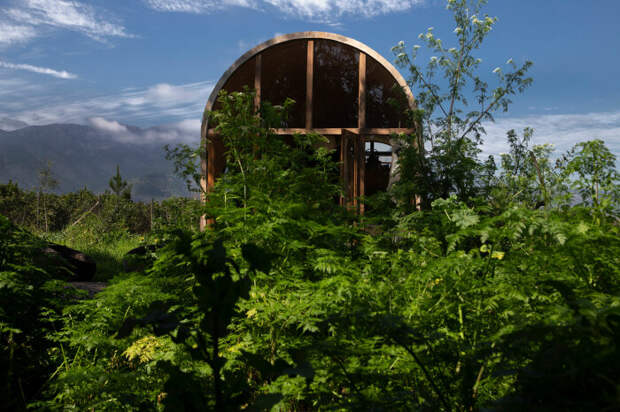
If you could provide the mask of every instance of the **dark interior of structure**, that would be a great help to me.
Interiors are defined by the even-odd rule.
[[[357,199],[387,190],[393,158],[389,136],[395,133],[412,133],[413,129],[406,112],[413,106],[413,98],[402,78],[396,79],[393,67],[368,47],[364,50],[353,46],[361,44],[350,39],[334,40],[335,35],[313,32],[282,36],[281,40],[263,47],[259,46],[246,54],[225,74],[213,93],[223,89],[229,92],[241,91],[246,87],[256,90],[258,106],[265,101],[280,106],[288,97],[296,101],[287,120],[275,130],[277,134],[286,135],[314,131],[327,137],[337,159],[341,164],[340,176],[345,189],[341,204],[354,205],[363,213],[363,206]],[[226,149],[208,124],[203,130],[208,137],[208,157],[207,186],[225,170],[223,157]],[[218,110],[218,104],[212,95],[206,110]]]

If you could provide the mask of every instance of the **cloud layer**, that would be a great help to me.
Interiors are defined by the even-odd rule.
[[[5,21],[0,20],[0,46],[6,46],[18,43],[23,43],[28,41],[32,39],[37,36],[35,29],[31,26],[24,25],[12,23]]]
[[[44,98],[40,98],[40,92],[35,90],[31,97],[27,97],[21,88],[23,81],[13,84],[9,82],[5,90],[0,90],[0,117],[14,118],[32,125],[39,125],[53,123],[85,123],[92,117],[120,120],[127,123],[149,125],[179,121],[187,119],[201,119],[205,104],[213,88],[214,81],[202,82],[177,85],[162,83],[142,89],[131,89],[115,94],[76,100],[69,100],[65,97],[52,96]]]
[[[533,144],[551,143],[555,146],[556,154],[560,154],[572,148],[576,143],[601,138],[613,153],[620,158],[620,112],[600,112],[580,114],[557,114],[539,115],[516,118],[508,118],[496,119],[495,123],[484,124],[487,134],[483,148],[485,157],[490,154],[496,155],[509,150],[506,141],[506,132],[513,128],[520,136],[525,126],[534,128]]]
[[[110,138],[124,143],[145,144],[155,143],[160,144],[171,144],[184,143],[195,144],[200,141],[200,121],[197,119],[190,119],[159,126],[144,129],[131,126],[124,125],[116,121],[107,119],[102,117],[93,117],[87,120],[91,126],[107,134]]]
[[[241,7],[259,9],[277,8],[286,15],[297,18],[311,21],[332,23],[344,15],[369,17],[407,10],[423,3],[425,0],[143,0],[147,5],[155,10],[165,12],[181,12],[206,14],[233,7]]]
[[[37,36],[44,28],[52,28],[69,30],[78,32],[88,36],[98,41],[104,41],[109,37],[132,37],[123,26],[119,24],[105,11],[77,1],[57,0],[22,0],[15,2],[13,7],[0,9],[0,44],[9,45],[27,41]]]
[[[73,79],[77,78],[77,75],[70,73],[66,71],[60,71],[49,68],[42,67],[25,64],[15,64],[7,62],[0,60],[0,67],[5,68],[17,70],[24,70],[36,73],[50,75],[58,78],[67,79]]]

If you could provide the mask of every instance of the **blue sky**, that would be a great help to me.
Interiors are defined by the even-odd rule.
[[[431,26],[446,45],[453,42],[454,23],[442,0],[31,0],[0,0],[0,118],[16,119],[31,124],[62,122],[84,123],[120,133],[125,131],[123,124],[145,127],[164,125],[176,127],[180,132],[161,137],[165,139],[197,139],[202,110],[213,86],[221,75],[243,52],[278,34],[311,30],[335,32],[364,42],[393,62],[392,47],[402,40],[410,47],[418,42],[417,35]],[[485,153],[505,152],[505,130],[530,126],[535,128],[535,143],[554,143],[561,152],[581,140],[601,137],[620,157],[620,23],[620,2],[613,0],[578,1],[574,0],[491,0],[484,11],[500,19],[477,55],[483,59],[482,70],[490,80],[492,69],[512,57],[518,65],[528,58],[535,63],[531,73],[535,83],[522,95],[515,97],[509,112],[496,115],[496,123],[487,125]]]

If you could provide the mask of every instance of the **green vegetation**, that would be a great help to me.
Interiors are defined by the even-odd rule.
[[[157,202],[145,203],[131,201],[124,186],[119,195],[107,193],[97,195],[85,189],[80,191],[61,195],[45,193],[47,223],[42,217],[43,211],[40,193],[22,190],[15,183],[0,184],[0,213],[16,224],[38,234],[47,241],[64,245],[83,252],[95,259],[97,263],[97,280],[107,280],[122,271],[122,257],[130,250],[142,244],[153,242],[158,232],[170,228],[183,228],[189,230],[197,230],[200,214],[200,202],[194,199],[180,198],[172,198]]]
[[[86,190],[62,196],[48,195],[50,238],[117,258],[134,244],[164,244],[145,257],[145,271],[125,273],[116,266],[107,288],[89,300],[48,276],[36,252],[41,240],[10,221],[42,234],[35,194],[21,191],[13,184],[0,186],[0,239],[0,281],[1,395],[1,409],[154,410],[545,410],[617,410],[620,406],[620,272],[619,181],[614,157],[600,140],[581,143],[553,163],[551,146],[529,146],[533,130],[508,133],[509,150],[497,169],[494,161],[479,162],[479,113],[468,120],[457,119],[458,110],[431,119],[445,131],[406,137],[400,156],[400,179],[391,192],[365,199],[373,212],[360,217],[339,206],[338,166],[327,149],[315,149],[324,138],[318,135],[294,136],[294,145],[272,132],[293,102],[261,108],[261,117],[254,111],[252,91],[219,95],[220,111],[208,114],[227,144],[227,171],[218,181],[204,206],[178,198],[145,206],[119,194],[94,195]],[[475,37],[485,35],[492,20],[466,15],[466,2],[450,1],[460,28]],[[198,176],[195,150],[181,147],[167,151],[189,186]],[[461,102],[461,79],[454,79],[446,100]],[[197,232],[195,221],[201,212],[214,222],[205,232]],[[428,141],[426,155],[406,143]],[[436,185],[431,185],[411,167],[419,167]],[[423,120],[429,105],[410,115]],[[498,96],[498,107],[509,103]],[[412,200],[421,197],[421,210]]]

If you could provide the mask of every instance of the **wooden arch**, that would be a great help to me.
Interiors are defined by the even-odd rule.
[[[223,149],[214,130],[209,128],[207,112],[213,110],[218,94],[232,76],[246,63],[255,57],[254,82],[253,87],[256,91],[256,106],[260,105],[261,97],[262,53],[275,46],[298,40],[307,40],[305,99],[305,127],[275,129],[276,134],[290,135],[300,133],[316,132],[327,137],[340,148],[341,176],[345,190],[345,195],[341,200],[341,204],[355,207],[363,214],[364,205],[358,202],[358,198],[365,195],[364,185],[365,179],[365,141],[377,141],[389,144],[391,134],[414,134],[415,128],[366,128],[366,65],[368,56],[384,68],[404,93],[409,108],[415,109],[414,97],[405,80],[392,64],[370,47],[354,39],[333,33],[309,31],[281,35],[260,44],[245,53],[235,61],[221,77],[215,86],[206,104],[201,129],[202,142],[206,142],[206,155],[202,160],[203,179],[202,184],[204,193],[208,192],[215,182],[218,172],[217,164],[221,162],[221,153]],[[357,127],[339,128],[313,128],[314,51],[314,40],[327,40],[338,43],[354,49],[359,53],[357,118],[358,122]],[[396,161],[395,154],[392,158],[393,167]],[[207,223],[202,221],[201,228]]]

